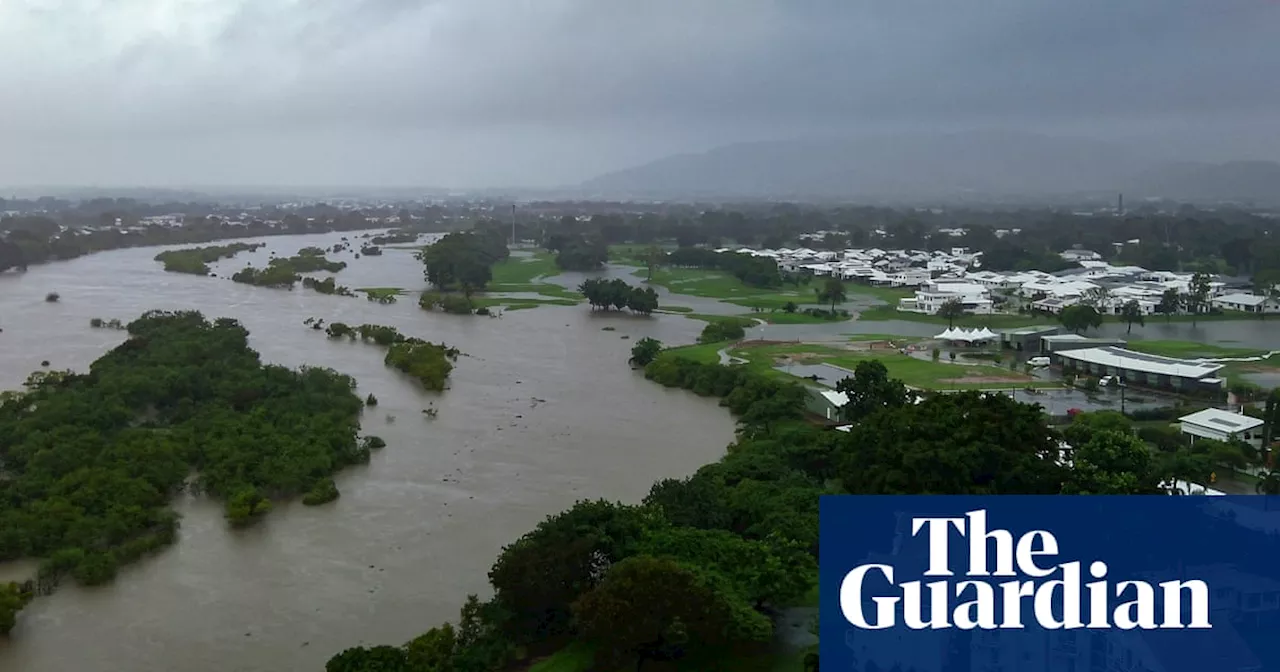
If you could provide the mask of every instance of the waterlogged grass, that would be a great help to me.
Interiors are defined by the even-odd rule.
[[[574,305],[585,298],[582,294],[553,283],[541,282],[540,279],[554,276],[560,273],[554,262],[554,255],[544,251],[537,251],[531,257],[521,256],[513,256],[493,266],[491,280],[486,287],[486,292],[481,299],[491,305],[510,305],[502,302],[517,301],[492,295],[507,293],[530,293],[540,295],[546,299],[536,299],[524,298],[517,300],[523,302],[535,302],[547,305]]]
[[[530,283],[539,278],[555,276],[560,274],[560,270],[555,266],[554,255],[545,251],[537,251],[531,256],[512,256],[496,264],[492,268],[491,289],[496,285]],[[492,291],[523,291],[521,290],[499,290],[495,289]]]
[[[692,313],[695,309],[684,306],[670,306],[664,305],[659,307],[659,312],[680,313]]]
[[[1260,356],[1268,353],[1255,349],[1219,346],[1219,345],[1177,340],[1134,340],[1127,343],[1126,348],[1139,352],[1167,357],[1189,359],[1200,358],[1241,357]],[[1280,347],[1280,338],[1277,343]]]
[[[744,329],[752,328],[757,325],[756,319],[751,317],[730,315],[720,315],[693,313],[686,313],[682,316],[691,319],[698,320],[710,323],[736,323]]]
[[[375,287],[373,288],[359,288],[354,291],[358,292],[362,292],[375,299],[379,299],[403,295],[406,291],[402,288],[394,287]]]
[[[471,297],[473,308],[484,308],[503,307],[507,310],[516,310],[522,308],[532,308],[542,305],[573,306],[579,303],[575,300],[556,298],[512,298],[484,295],[478,295]]]
[[[764,320],[769,324],[786,325],[809,324],[822,324],[848,321],[851,317],[845,316],[828,317],[811,315],[803,313],[769,312],[752,315]]]

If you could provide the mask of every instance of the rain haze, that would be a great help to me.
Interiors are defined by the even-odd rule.
[[[1279,3],[1261,0],[986,0],[982,2],[821,0],[645,0],[317,0],[4,0],[0,13],[0,185],[187,186],[216,185],[428,185],[447,188],[565,186],[675,154],[703,151],[734,143],[890,133],[909,135],[982,129],[1102,140],[1159,159],[1218,161],[1280,159]]]

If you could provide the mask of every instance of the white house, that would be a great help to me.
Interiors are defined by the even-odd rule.
[[[936,314],[943,304],[952,299],[958,299],[966,312],[977,314],[989,314],[993,312],[993,302],[987,289],[983,285],[961,281],[948,281],[939,279],[932,281],[917,291],[914,297],[900,300],[899,310],[922,313],[931,315]]]
[[[1233,293],[1213,298],[1211,303],[1215,308],[1255,313],[1275,313],[1280,312],[1280,301],[1251,293]]]
[[[1241,414],[1210,408],[1179,418],[1182,433],[1191,435],[1193,443],[1196,437],[1214,439],[1220,441],[1240,440],[1260,449],[1262,446],[1263,420]]]

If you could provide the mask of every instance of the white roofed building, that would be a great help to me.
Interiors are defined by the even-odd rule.
[[[1179,418],[1182,433],[1191,436],[1193,442],[1197,438],[1207,438],[1225,442],[1235,440],[1243,441],[1258,449],[1262,447],[1264,421],[1253,417],[1217,409],[1211,408]]]

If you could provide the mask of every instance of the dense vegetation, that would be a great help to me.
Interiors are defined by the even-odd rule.
[[[188,486],[224,500],[230,524],[248,524],[270,510],[271,501],[330,488],[329,475],[345,466],[369,460],[369,450],[356,440],[361,402],[350,377],[322,368],[291,369],[263,364],[247,343],[248,332],[233,319],[206,320],[199,312],[152,312],[128,324],[129,339],[93,363],[86,375],[55,371],[32,374],[23,393],[5,395],[0,413],[0,561],[26,557],[42,558],[36,590],[47,593],[67,574],[87,586],[111,580],[117,567],[173,542],[178,521],[168,502],[177,490]]]
[[[211,272],[207,264],[226,258],[230,258],[243,251],[253,251],[263,247],[265,243],[234,243],[229,245],[200,247],[166,251],[156,255],[155,260],[164,263],[164,271],[203,275],[207,275]]]
[[[600,269],[608,259],[608,246],[601,238],[570,234],[553,234],[544,241],[544,248],[555,253],[555,264],[560,270],[575,271],[592,271]]]
[[[302,282],[303,286],[319,293],[332,295],[347,296],[354,296],[354,293],[348,288],[343,286],[337,285],[335,279],[331,277],[320,280],[309,277],[303,277]]]
[[[358,211],[346,212],[323,206],[303,210],[314,215],[309,217],[292,212],[277,213],[281,220],[273,224],[260,220],[235,225],[216,215],[193,213],[212,209],[208,205],[172,204],[190,213],[179,226],[145,225],[138,221],[136,212],[152,210],[136,202],[121,203],[108,199],[98,199],[113,202],[109,204],[83,203],[79,209],[70,207],[56,214],[27,214],[0,218],[0,273],[13,267],[24,271],[30,265],[56,260],[68,260],[96,252],[121,248],[183,244],[198,244],[227,239],[362,230],[376,227],[377,223]],[[125,226],[113,226],[119,218]],[[39,204],[45,209],[51,204]],[[70,230],[62,231],[63,224]]]
[[[766,289],[780,287],[783,283],[783,278],[778,269],[776,261],[767,257],[759,257],[748,254],[728,252],[718,254],[713,250],[702,248],[682,248],[673,251],[666,256],[662,263],[669,266],[698,268],[724,271],[734,276],[748,286]]]
[[[388,348],[385,363],[417,379],[427,390],[440,391],[444,389],[455,362],[461,353],[456,349],[443,344],[436,344],[403,335],[394,327],[366,324],[354,327],[340,322],[334,322],[325,327],[326,334],[332,339],[345,338],[352,340],[358,339]],[[310,317],[305,323],[317,330],[323,327],[322,322]]]
[[[272,259],[265,268],[246,267],[232,276],[233,281],[257,286],[277,288],[292,288],[295,284],[303,280],[301,273],[324,271],[335,273],[345,268],[347,263],[339,261],[332,261],[326,258],[324,250],[315,247],[301,249],[294,257]]]
[[[742,322],[736,319],[712,320],[703,329],[698,338],[698,342],[703,344],[730,341],[741,341],[745,336],[745,330]]]
[[[425,279],[433,286],[442,291],[459,290],[468,298],[471,294],[484,288],[492,278],[492,265],[510,256],[506,241],[499,231],[492,229],[449,233],[419,253],[418,258],[423,262]]]
[[[638,314],[647,315],[658,309],[659,303],[656,291],[648,287],[643,288],[633,286],[621,279],[608,280],[593,278],[585,281],[579,286],[579,290],[585,297],[593,310],[628,309]]]
[[[1049,426],[1042,409],[997,393],[926,394],[918,399],[874,360],[866,361],[839,387],[851,397],[843,412],[854,425],[849,433],[829,431],[804,420],[808,390],[798,384],[764,376],[746,367],[703,363],[637,346],[636,359],[650,359],[644,374],[657,383],[715,397],[739,418],[739,437],[722,459],[687,478],[660,480],[640,506],[588,500],[548,519],[504,549],[489,573],[495,596],[486,603],[470,597],[457,627],[445,623],[402,647],[349,648],[329,661],[328,672],[371,672],[375,670],[486,672],[508,669],[516,660],[545,655],[573,642],[594,661],[571,670],[645,669],[645,661],[682,661],[687,669],[738,669],[734,661],[764,653],[760,645],[771,637],[775,610],[813,587],[818,540],[818,497],[824,494],[1161,494],[1171,478],[1206,479],[1216,458],[1195,459],[1178,449],[1153,453],[1134,433],[1133,421],[1116,412],[1082,414],[1062,433]]]

